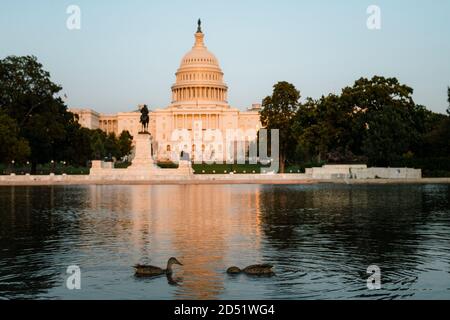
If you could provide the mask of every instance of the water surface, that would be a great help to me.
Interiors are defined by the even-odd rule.
[[[281,186],[234,185],[189,186],[65,186],[43,187],[0,187],[0,299],[219,299],[450,299],[450,185],[357,186],[335,185]],[[149,263],[163,267],[170,256],[175,256],[184,263],[184,267],[177,267],[173,278],[138,279],[134,277],[131,266],[137,263]],[[254,278],[246,276],[228,276],[224,271],[231,265],[243,266],[268,261],[276,266],[276,276],[269,278]],[[379,265],[382,272],[382,290],[368,291],[366,283],[368,265]],[[82,290],[66,289],[66,268],[71,265],[79,265],[82,273]]]

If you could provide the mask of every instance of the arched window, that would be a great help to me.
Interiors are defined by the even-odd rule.
[[[169,145],[168,144],[166,148],[167,152],[171,152],[171,146]]]

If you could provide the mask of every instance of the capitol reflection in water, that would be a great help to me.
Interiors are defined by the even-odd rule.
[[[133,261],[143,263],[165,266],[168,258],[174,256],[180,259],[185,266],[178,268],[173,280],[180,282],[175,291],[175,297],[198,299],[218,299],[224,290],[225,272],[227,266],[262,261],[260,253],[259,196],[259,188],[250,193],[239,191],[246,188],[232,188],[221,186],[200,186],[135,186],[131,188],[127,186],[90,186],[86,201],[87,208],[93,212],[102,212],[101,222],[99,216],[89,215],[80,221],[82,229],[88,229],[95,225],[95,234],[97,239],[106,242],[112,237],[119,242],[116,249],[133,253]],[[84,234],[88,237],[81,242],[91,243],[92,234]]]

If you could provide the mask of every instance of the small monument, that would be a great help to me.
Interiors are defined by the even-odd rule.
[[[149,119],[149,111],[146,104],[144,105],[141,110],[140,122],[142,126],[141,130],[138,135],[135,139],[135,156],[130,167],[127,169],[132,170],[139,170],[143,171],[148,170],[150,171],[156,168],[154,162],[152,158],[152,139],[151,135],[148,131]]]

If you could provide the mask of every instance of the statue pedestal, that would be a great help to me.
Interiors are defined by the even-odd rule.
[[[146,133],[139,133],[135,140],[135,156],[128,170],[151,170],[155,169],[155,165],[152,157],[151,134],[144,132]]]

